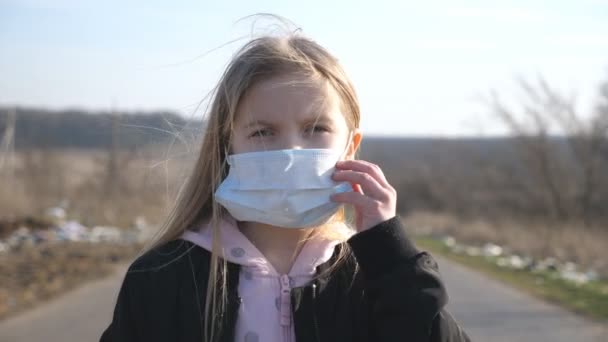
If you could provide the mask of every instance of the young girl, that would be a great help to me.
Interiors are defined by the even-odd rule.
[[[448,298],[435,261],[429,254],[416,248],[396,214],[396,192],[377,165],[354,158],[362,140],[359,105],[353,86],[336,59],[315,42],[297,35],[283,37],[262,37],[249,42],[233,58],[215,91],[198,160],[167,222],[152,247],[130,266],[119,293],[112,321],[101,337],[101,342],[206,341],[273,342],[277,341],[318,342],[341,341],[469,341],[468,337],[444,308]],[[348,225],[343,205],[354,209],[354,223]]]

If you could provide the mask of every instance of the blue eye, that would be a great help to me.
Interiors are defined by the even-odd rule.
[[[267,136],[271,134],[270,130],[266,129],[258,129],[249,135],[249,138],[262,137]]]
[[[326,126],[320,125],[316,125],[312,127],[307,130],[310,131],[314,133],[316,133],[329,132],[330,130]]]

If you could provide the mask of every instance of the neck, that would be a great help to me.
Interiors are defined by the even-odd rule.
[[[241,231],[266,258],[279,274],[288,274],[296,258],[300,252],[304,244],[305,239],[308,238],[314,229],[301,229],[285,228],[254,222],[239,222],[238,226]]]

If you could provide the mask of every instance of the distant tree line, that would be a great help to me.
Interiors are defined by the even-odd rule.
[[[194,134],[201,129],[201,121],[195,120],[189,120],[173,112],[147,112],[143,113],[101,112],[90,112],[79,110],[52,111],[43,109],[0,107],[0,140],[2,140],[11,111],[15,112],[14,145],[15,150],[31,148],[109,148],[113,146],[120,148],[129,148],[146,145],[152,143],[165,143],[175,138],[176,134]]]

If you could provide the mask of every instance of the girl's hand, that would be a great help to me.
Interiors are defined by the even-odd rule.
[[[350,182],[355,191],[335,194],[331,196],[332,200],[339,203],[350,204],[354,206],[356,211],[356,223],[358,232],[366,230],[395,216],[396,214],[396,201],[397,195],[396,191],[387,181],[380,167],[374,164],[361,160],[347,160],[337,162],[336,166],[336,170],[332,176],[332,180]]]

